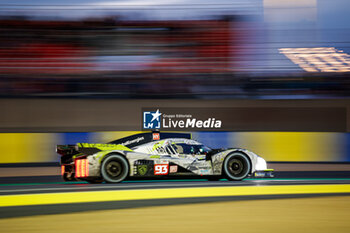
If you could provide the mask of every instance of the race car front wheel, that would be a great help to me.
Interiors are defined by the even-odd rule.
[[[240,152],[235,152],[230,154],[226,157],[226,158],[223,165],[223,172],[228,179],[231,180],[238,181],[243,179],[247,177],[251,169],[251,164],[249,158],[244,154]]]
[[[129,172],[129,165],[127,160],[124,156],[117,154],[112,154],[104,159],[101,165],[101,175],[104,180],[108,183],[118,183],[124,180],[127,176]]]

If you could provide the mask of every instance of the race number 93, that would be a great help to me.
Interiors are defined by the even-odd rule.
[[[154,175],[167,175],[169,170],[168,167],[169,169],[169,165],[167,164],[155,164],[154,167]]]

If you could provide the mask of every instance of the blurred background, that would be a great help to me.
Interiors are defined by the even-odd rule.
[[[281,162],[350,162],[350,133],[308,132],[193,132],[192,138],[212,148],[227,148],[238,147],[248,149],[261,156],[268,161]],[[76,144],[77,142],[100,143],[105,143],[120,138],[138,133],[141,131],[105,131],[103,132],[86,132],[80,133],[76,132],[58,133],[0,133],[0,147],[3,156],[0,156],[0,164],[19,163],[58,163],[59,157],[55,152],[55,148],[57,144]]]
[[[7,232],[67,232],[67,226],[75,232],[117,232],[163,232],[209,232],[232,232],[233,228],[240,232],[274,232],[349,232],[349,208],[350,152],[350,0],[73,0],[0,0],[0,228]],[[142,130],[142,109],[187,109],[202,108],[204,112],[214,115],[218,109],[230,109],[224,115],[222,131],[191,131],[193,138],[212,148],[245,148],[266,159],[269,168],[275,169],[275,179],[249,179],[239,182],[197,180],[151,181],[129,181],[118,184],[63,183],[56,145],[83,143],[106,143],[119,138],[138,133]],[[206,205],[191,203],[214,202]]]
[[[0,6],[0,95],[4,97],[21,97],[138,98],[191,98],[206,99],[210,98],[297,99],[336,98],[348,97],[350,86],[348,79],[350,68],[350,16],[348,12],[350,5],[349,0],[220,0],[215,2],[199,0],[144,1],[130,0],[111,1],[89,0],[85,1],[77,0],[38,0],[31,3],[23,0],[14,1],[2,0]]]
[[[54,151],[55,145],[80,142],[107,142],[119,137],[132,134],[131,130],[138,130],[139,112],[142,107],[300,107],[340,107],[350,111],[350,25],[350,0],[219,0],[214,2],[202,0],[158,0],[148,1],[126,0],[112,1],[90,0],[37,0],[33,2],[2,0],[0,4],[0,104],[4,112],[0,116],[0,150],[9,156],[0,156],[0,163],[57,162],[58,158]],[[214,148],[236,146],[248,148],[270,161],[350,161],[350,123],[345,132],[279,132],[278,128],[271,127],[271,132],[196,132],[194,137]],[[349,113],[346,122],[350,122]],[[129,119],[134,119],[132,126]]]

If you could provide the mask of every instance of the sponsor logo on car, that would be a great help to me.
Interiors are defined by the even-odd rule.
[[[201,175],[206,175],[210,173],[212,171],[209,169],[200,169],[199,172]]]
[[[143,140],[144,140],[144,137],[138,137],[138,138],[131,140],[126,141],[126,142],[120,144],[126,146],[133,143],[138,143]]]
[[[160,140],[160,134],[158,133],[153,133],[153,140]]]
[[[146,175],[146,174],[148,170],[148,169],[147,165],[138,165],[137,170],[139,175],[143,176]]]
[[[171,167],[170,165],[170,169],[169,173],[176,173],[178,169],[178,166],[176,165],[172,165]]]

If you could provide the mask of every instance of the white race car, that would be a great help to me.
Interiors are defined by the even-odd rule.
[[[267,165],[265,160],[252,152],[245,149],[238,148],[222,149],[212,149],[192,139],[191,134],[183,133],[168,133],[152,132],[138,134],[120,139],[104,144],[78,143],[75,145],[58,145],[56,150],[61,156],[61,168],[63,178],[67,181],[80,180],[85,180],[91,183],[101,183],[104,181],[110,183],[118,183],[130,177],[140,178],[153,177],[180,177],[201,176],[211,180],[218,180],[224,177],[230,180],[237,181],[241,180],[249,176],[260,177],[273,177],[273,169],[267,169]]]

